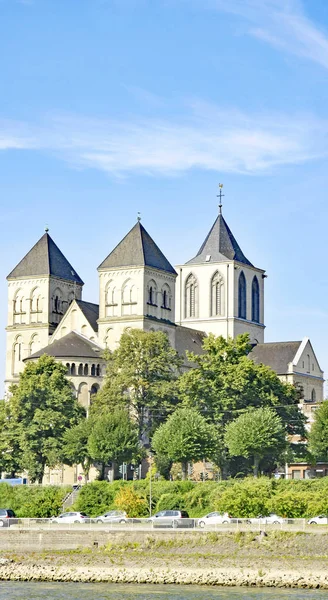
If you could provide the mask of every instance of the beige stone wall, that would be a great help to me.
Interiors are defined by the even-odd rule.
[[[249,332],[252,341],[256,339],[261,344],[264,340],[264,326],[251,321],[251,291],[253,278],[256,274],[259,283],[260,295],[260,324],[264,323],[264,286],[263,271],[242,265],[233,261],[216,263],[205,263],[198,265],[182,265],[177,268],[178,276],[176,294],[176,322],[185,326],[217,335],[221,335],[225,337],[234,337],[240,333]],[[186,285],[188,278],[192,273],[198,281],[198,290],[195,302],[196,306],[195,317],[186,317]],[[247,289],[247,319],[238,319],[238,280],[241,270],[245,274]],[[222,279],[221,296],[221,307],[220,314],[213,316],[212,280],[217,272]]]
[[[93,329],[80,308],[77,303],[73,301],[55,331],[51,338],[50,342],[52,343],[57,340],[63,337],[72,331],[74,331],[82,335],[91,340],[93,340],[98,344],[98,335]]]

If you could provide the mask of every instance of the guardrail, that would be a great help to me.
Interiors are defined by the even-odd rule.
[[[173,518],[165,522],[156,519],[152,520],[146,519],[127,519],[125,523],[111,522],[97,522],[96,519],[90,518],[82,522],[64,523],[56,523],[53,519],[39,518],[17,518],[13,519],[6,519],[0,520],[0,536],[2,531],[24,530],[79,531],[83,530],[114,531],[150,531],[154,530],[191,531],[206,532],[213,531],[222,532],[227,531],[231,532],[244,531],[303,531],[328,533],[328,525],[309,525],[307,519],[285,519],[280,523],[271,524],[262,519],[232,519],[229,523],[219,524],[207,524],[203,527],[199,526],[200,519]]]

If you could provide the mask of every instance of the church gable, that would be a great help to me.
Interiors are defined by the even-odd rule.
[[[78,300],[73,300],[51,338],[51,344],[74,331],[79,333],[91,340],[97,340],[97,321],[99,314],[99,305]]]

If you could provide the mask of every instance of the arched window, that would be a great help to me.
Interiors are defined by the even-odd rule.
[[[310,372],[310,356],[311,355],[307,354],[307,372]]]
[[[313,388],[311,392],[311,402],[316,402],[316,392],[314,388]]]
[[[223,293],[223,278],[217,271],[213,276],[211,282],[211,316],[219,316],[223,314],[223,304],[224,300]]]
[[[196,278],[193,274],[190,274],[186,280],[185,289],[185,318],[195,317],[199,316],[198,315],[198,282]]]
[[[91,369],[91,376],[95,376],[96,372],[96,369],[95,364],[92,364]]]
[[[22,336],[17,336],[13,346],[12,365],[12,373],[13,375],[17,375],[19,373],[20,369],[20,364],[22,360],[22,345],[23,343]]]
[[[256,276],[254,276],[252,284],[252,321],[259,323],[260,321],[260,298],[259,285],[258,280]]]
[[[37,351],[40,345],[39,339],[37,334],[34,334],[31,338],[29,345],[29,355],[31,355]]]
[[[241,318],[246,319],[247,310],[246,299],[246,280],[243,271],[240,274],[238,282],[238,317]]]
[[[76,375],[76,367],[75,363],[72,363],[71,368],[71,375],[74,376]]]
[[[88,408],[89,402],[89,396],[88,387],[87,383],[81,383],[78,390],[78,402],[86,409]]]
[[[84,365],[83,374],[84,376],[88,376],[89,369],[88,364],[86,364]]]
[[[148,282],[147,287],[148,293],[147,304],[153,306],[153,305],[157,305],[157,289],[156,282],[152,279]]]
[[[32,291],[30,297],[30,310],[31,322],[41,322],[42,318],[42,300],[40,292],[40,289],[36,287]]]
[[[70,373],[70,364],[68,363],[66,363],[67,374],[69,375]]]
[[[171,306],[172,296],[171,290],[168,284],[165,283],[162,288],[162,293],[161,291],[162,297],[162,303],[161,308],[168,309],[166,310],[171,310]]]
[[[100,368],[100,364],[97,364],[96,369],[96,376],[100,376],[101,373]]]
[[[81,376],[83,375],[83,365],[81,362],[78,367],[78,375]]]
[[[149,291],[149,300],[148,300],[150,304],[153,304],[153,288],[154,287],[150,286]]]

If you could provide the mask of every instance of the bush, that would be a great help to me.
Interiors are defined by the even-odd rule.
[[[11,486],[4,483],[0,485],[0,506],[4,508],[9,508],[13,509],[17,516],[23,518],[33,517],[36,518],[48,518],[61,512],[64,499],[68,491],[72,491],[70,487],[48,486]]]
[[[140,497],[131,487],[123,486],[115,496],[115,507],[120,510],[123,510],[127,512],[128,517],[132,518],[135,517],[147,517],[149,514],[149,508],[145,499]]]

